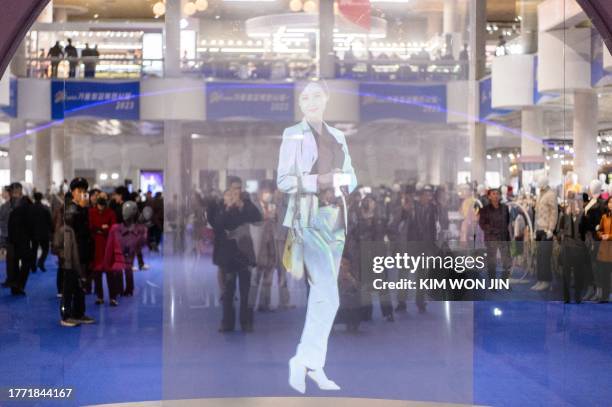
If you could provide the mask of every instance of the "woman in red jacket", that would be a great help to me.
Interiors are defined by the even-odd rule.
[[[94,274],[96,300],[96,304],[104,304],[104,295],[102,281],[102,273],[106,273],[106,277],[110,300],[110,305],[114,306],[118,305],[117,300],[118,290],[118,276],[110,270],[105,269],[104,262],[105,251],[109,232],[113,224],[117,223],[114,211],[107,206],[108,199],[106,193],[102,192],[98,194],[95,207],[89,208],[89,223],[94,245],[94,258],[91,267]]]

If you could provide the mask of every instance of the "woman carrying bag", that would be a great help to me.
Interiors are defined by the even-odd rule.
[[[288,206],[283,225],[290,228],[284,259],[288,270],[295,278],[301,278],[305,267],[310,289],[305,323],[295,356],[289,362],[289,385],[301,394],[305,392],[305,380],[308,375],[322,390],[338,390],[339,386],[326,376],[323,369],[325,363],[328,339],[339,305],[338,274],[345,241],[347,217],[346,196],[355,189],[357,182],[344,135],[341,131],[330,126],[323,121],[323,115],[329,97],[325,82],[309,82],[299,96],[299,104],[305,120],[284,130],[279,156],[277,183],[279,190],[290,195]]]

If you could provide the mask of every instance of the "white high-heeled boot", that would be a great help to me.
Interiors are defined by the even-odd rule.
[[[538,290],[539,288],[542,284],[542,283],[543,282],[539,281],[531,287],[530,286],[530,290]]]
[[[306,393],[305,392],[306,386],[305,380],[306,376],[307,368],[298,361],[294,355],[289,361],[289,384],[293,389],[302,394]]]
[[[333,381],[328,378],[323,370],[323,369],[308,371],[307,375],[311,379],[316,383],[321,390],[340,390],[340,387]]]

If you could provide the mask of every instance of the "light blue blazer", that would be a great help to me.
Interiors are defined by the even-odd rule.
[[[312,227],[312,218],[318,213],[317,180],[318,174],[311,174],[311,170],[318,157],[318,150],[316,141],[309,126],[305,119],[299,123],[285,129],[282,136],[277,173],[277,185],[279,190],[290,195],[288,206],[283,223],[285,227]],[[341,131],[324,123],[327,129],[341,145],[344,153],[344,160],[342,169],[343,173],[350,175],[349,194],[357,187],[357,181],[344,135]],[[300,214],[299,225],[293,225],[294,213],[296,202],[296,195],[298,188],[298,176],[301,176],[301,187],[299,203],[300,207]]]

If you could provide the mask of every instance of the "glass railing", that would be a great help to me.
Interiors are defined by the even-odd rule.
[[[309,58],[268,58],[246,57],[233,58],[220,56],[202,59],[184,59],[180,62],[182,74],[187,76],[227,80],[281,80],[290,79],[297,80],[317,77],[316,60]],[[427,59],[388,59],[381,58],[349,61],[338,60],[335,64],[335,78],[369,81],[441,82],[452,80],[463,80],[468,78],[468,62],[464,60],[459,61],[450,59],[431,60]],[[107,58],[85,57],[83,58],[27,58],[27,76],[35,78],[57,78],[61,79],[82,78],[114,79],[152,77],[164,77],[164,59],[124,58]]]
[[[92,78],[105,79],[137,78],[149,76],[163,76],[163,59],[124,58],[86,57],[73,58],[49,57],[43,58],[27,58],[27,76],[34,78],[56,78],[60,79],[83,78],[88,79]]]

